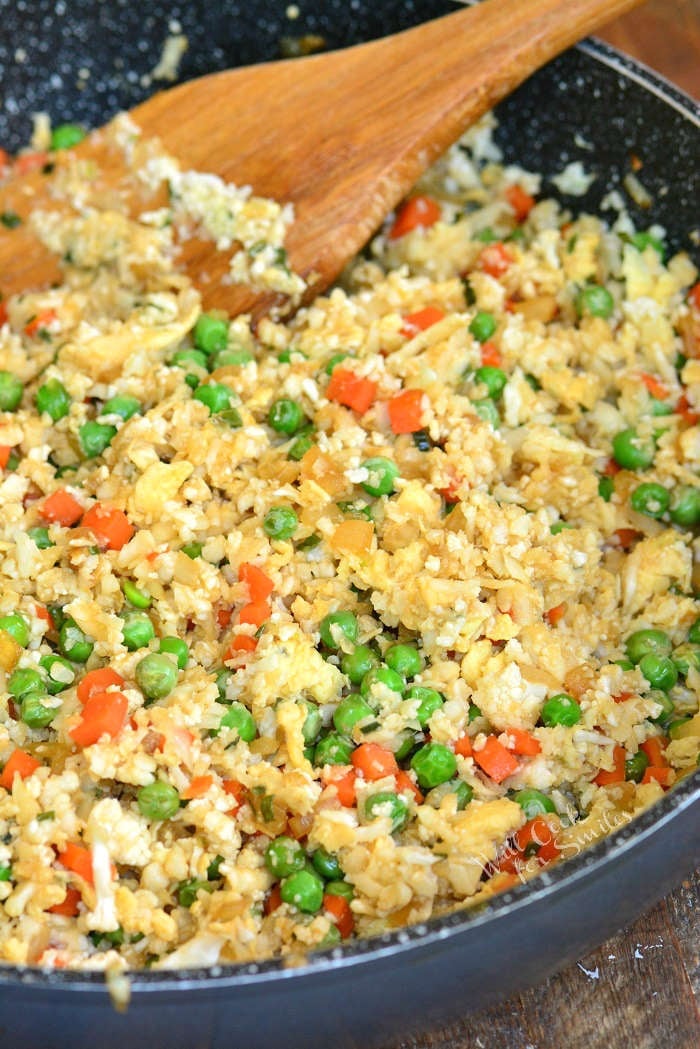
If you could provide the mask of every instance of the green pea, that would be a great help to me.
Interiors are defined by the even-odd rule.
[[[700,618],[699,616],[690,627],[687,638],[690,643],[700,645]]]
[[[497,326],[496,319],[492,313],[484,311],[478,311],[469,326],[469,331],[480,344],[486,341],[495,333]]]
[[[199,542],[192,542],[182,546],[181,551],[192,560],[196,559],[201,556],[203,548],[203,543]]]
[[[663,243],[648,231],[639,231],[630,236],[629,240],[632,245],[642,252],[648,247],[652,247],[660,257],[662,262],[664,261],[665,251]]]
[[[250,742],[257,736],[257,728],[252,715],[248,709],[240,702],[233,702],[222,718],[220,724],[220,728],[228,728],[237,732],[239,738],[245,742]]]
[[[11,636],[21,648],[26,648],[30,639],[30,631],[28,621],[19,613],[16,612],[0,617],[0,629]]]
[[[21,698],[25,695],[31,692],[43,692],[45,688],[45,681],[43,675],[38,671],[33,668],[17,668],[12,672],[7,683],[7,692],[16,698]]]
[[[604,287],[597,285],[589,285],[581,290],[576,299],[576,308],[579,316],[588,315],[607,319],[612,315],[614,308],[614,300],[610,292]]]
[[[497,241],[499,238],[492,228],[487,226],[473,234],[473,238],[483,243],[491,243]]]
[[[635,632],[628,637],[626,643],[626,654],[633,664],[638,664],[644,655],[651,654],[663,657],[671,655],[672,643],[670,638],[665,632],[654,629],[643,629]]]
[[[394,753],[396,760],[400,762],[405,760],[416,750],[418,745],[424,741],[424,737],[422,733],[418,734],[408,729],[404,729],[398,735],[398,745]]]
[[[94,458],[103,453],[110,444],[117,432],[116,427],[110,424],[100,423],[94,420],[90,420],[81,425],[78,430],[79,442],[84,455],[88,458]]]
[[[80,125],[72,123],[65,123],[52,128],[49,148],[53,151],[72,148],[85,139],[86,135],[85,131]]]
[[[216,420],[221,423],[223,423],[232,428],[239,428],[243,424],[241,415],[236,408],[231,407],[216,414]]]
[[[142,612],[130,612],[125,616],[122,628],[122,642],[129,651],[135,651],[148,645],[155,635],[155,629],[149,616]]]
[[[670,518],[673,523],[685,528],[690,528],[700,523],[700,488],[686,485],[675,488],[672,496],[670,508]]]
[[[395,463],[384,457],[373,457],[363,462],[362,466],[368,471],[368,479],[362,483],[362,488],[369,494],[375,497],[387,496],[393,493],[395,480],[399,477],[399,468]]]
[[[550,698],[543,706],[541,713],[541,717],[543,724],[549,727],[560,725],[571,727],[579,722],[581,718],[581,708],[574,698],[567,694],[561,693]]]
[[[147,699],[152,701],[164,698],[171,692],[177,683],[178,673],[177,667],[166,654],[149,653],[135,667],[135,679],[137,685]]]
[[[227,320],[211,314],[202,313],[197,320],[193,333],[194,343],[197,349],[208,355],[222,350],[227,346],[229,326]]]
[[[200,890],[208,892],[212,892],[214,887],[206,881],[195,878],[191,878],[179,883],[176,889],[176,893],[179,905],[186,908],[190,908],[194,903]]]
[[[47,413],[51,418],[55,422],[68,415],[71,403],[70,395],[62,383],[57,378],[52,378],[38,388],[35,397],[36,407],[40,414]]]
[[[72,664],[65,658],[51,654],[41,658],[40,665],[46,672],[47,678],[45,684],[48,691],[51,695],[57,694],[74,684],[76,674]]]
[[[425,727],[434,713],[444,705],[444,697],[436,690],[426,686],[414,685],[409,688],[406,694],[406,699],[419,700],[419,705],[417,711],[417,719],[421,727]]]
[[[327,950],[335,947],[342,943],[342,937],[338,927],[333,921],[330,921],[328,928],[323,938],[313,949]]]
[[[638,750],[633,756],[625,761],[625,779],[631,781],[638,783],[642,781],[645,771],[649,764],[649,760],[644,751]]]
[[[47,607],[57,631],[60,631],[60,629],[67,617],[64,611],[64,606],[57,603],[49,603]]]
[[[333,355],[326,364],[324,370],[326,374],[330,376],[334,370],[336,366],[353,355],[342,352]]]
[[[354,613],[347,610],[341,610],[329,613],[320,621],[319,629],[321,640],[326,647],[336,651],[345,641],[355,644],[358,636],[358,622]]]
[[[559,521],[550,526],[550,533],[553,535],[559,535],[563,530],[571,529],[575,526],[567,522]]]
[[[140,788],[137,792],[137,805],[142,815],[149,820],[160,821],[170,819],[178,813],[180,806],[180,797],[178,791],[171,785],[161,780],[157,780],[152,783]]]
[[[670,497],[668,490],[662,485],[655,483],[642,483],[631,492],[630,501],[633,510],[637,512],[656,519],[660,519],[669,507]]]
[[[47,697],[38,692],[30,691],[23,696],[20,702],[20,712],[22,721],[30,728],[35,729],[45,728],[49,725],[58,712],[57,708],[46,706],[43,701]]]
[[[0,882],[6,882],[12,880],[12,870],[11,866],[0,866]]]
[[[133,606],[140,609],[145,609],[149,608],[152,602],[151,596],[145,591],[141,590],[130,580],[124,579],[121,584],[122,591],[128,602]]]
[[[38,549],[43,550],[55,546],[54,542],[50,539],[48,529],[44,527],[35,527],[28,530],[29,537],[33,540]]]
[[[672,657],[674,663],[680,674],[687,676],[691,668],[700,671],[700,646],[696,646],[689,643],[684,643],[673,650]]]
[[[598,494],[605,502],[609,502],[615,490],[613,477],[603,476],[599,478],[598,489]]]
[[[313,764],[317,767],[321,767],[327,764],[336,764],[345,765],[350,763],[352,753],[354,749],[352,742],[337,732],[330,732],[317,743],[314,752]]]
[[[403,678],[389,667],[380,666],[370,670],[363,678],[360,686],[361,696],[370,701],[376,697],[381,698],[383,691],[388,689],[402,695],[406,684]]]
[[[457,803],[457,811],[463,811],[473,798],[473,790],[470,785],[459,779],[451,779],[440,784],[431,790],[426,796],[425,801],[434,808],[440,808],[444,798],[452,794],[456,795]]]
[[[198,386],[192,395],[194,399],[206,405],[211,415],[223,412],[231,407],[231,399],[235,394],[227,385],[216,383],[206,383],[208,384]]]
[[[366,645],[358,645],[349,653],[343,653],[341,660],[341,670],[349,679],[352,684],[359,685],[366,674],[380,662],[372,649]]]
[[[299,524],[297,513],[291,507],[281,506],[275,506],[268,511],[263,520],[263,530],[268,537],[276,541],[285,541],[291,539]]]
[[[311,861],[315,869],[324,879],[332,881],[342,879],[344,873],[336,855],[327,851],[322,845],[311,855]]]
[[[630,660],[626,659],[614,660],[614,665],[618,665],[620,667],[625,671],[628,671],[634,669],[634,664]]]
[[[123,421],[127,421],[135,415],[141,413],[141,404],[136,398],[126,395],[117,395],[104,403],[101,414],[104,415],[118,415]]]
[[[305,421],[304,413],[300,405],[294,400],[285,398],[274,401],[268,414],[268,422],[271,428],[277,432],[292,436],[301,428]]]
[[[353,886],[341,878],[330,880],[325,888],[325,892],[330,895],[340,896],[351,902],[355,895]]]
[[[485,384],[488,391],[488,397],[497,400],[501,395],[507,382],[507,375],[503,370],[497,367],[488,366],[484,366],[477,369],[474,375],[477,382]]]
[[[550,797],[544,793],[534,788],[524,788],[516,793],[513,800],[522,808],[527,819],[530,820],[540,815],[547,813],[553,813],[556,811],[555,806]]]
[[[675,705],[672,699],[664,692],[660,690],[651,690],[648,694],[648,698],[661,707],[661,713],[657,716],[650,719],[654,724],[664,725],[672,718],[675,713]]]
[[[495,429],[500,428],[500,417],[497,406],[493,400],[489,398],[486,398],[472,402],[472,406],[479,418],[488,423]]]
[[[342,699],[335,711],[333,717],[334,726],[342,735],[351,736],[353,728],[361,721],[374,718],[374,711],[359,694],[351,694]]]
[[[281,897],[284,902],[295,907],[303,913],[316,913],[322,906],[324,891],[323,881],[316,874],[305,869],[297,871],[284,879],[281,883],[280,890]]]
[[[294,838],[284,835],[272,840],[267,847],[264,855],[265,863],[271,874],[277,878],[285,877],[305,868],[307,858],[304,849]]]
[[[318,737],[322,727],[322,718],[321,713],[317,705],[308,699],[302,699],[301,701],[306,711],[306,716],[302,728],[302,734],[304,741],[307,746],[314,743]]]
[[[680,731],[682,727],[692,720],[692,716],[688,715],[677,719],[673,721],[668,725],[667,732],[670,739],[675,740],[681,738]]]
[[[446,781],[452,779],[457,770],[457,763],[453,751],[443,744],[431,742],[418,750],[411,760],[411,767],[416,773],[420,786],[426,789],[433,788]]]
[[[314,442],[311,434],[303,434],[295,439],[291,445],[287,453],[288,458],[294,461],[300,461],[313,446]]]
[[[639,660],[639,669],[653,688],[668,691],[678,682],[678,670],[671,658],[659,656],[653,653],[648,653]]]
[[[174,656],[177,664],[178,668],[182,670],[186,668],[189,657],[189,650],[187,645],[180,637],[167,636],[160,639],[159,644],[158,652],[161,653]]]
[[[363,811],[366,819],[370,821],[382,817],[388,817],[391,821],[391,833],[397,832],[405,826],[409,819],[409,808],[407,802],[400,796],[392,792],[384,791],[371,795],[365,799]]]
[[[170,367],[179,367],[186,370],[192,367],[198,368],[202,372],[206,372],[208,367],[208,363],[206,355],[198,350],[189,349],[177,351],[170,360]],[[198,385],[198,379],[195,373],[195,386]]]
[[[0,370],[0,411],[13,412],[19,407],[23,393],[23,384],[15,375],[8,371]]]
[[[477,705],[472,703],[469,708],[468,717],[468,723],[470,724],[479,718],[483,716],[481,709]]]
[[[388,667],[406,679],[411,679],[421,672],[424,665],[422,657],[416,647],[411,645],[398,643],[389,647],[384,654],[384,659]]]
[[[213,354],[209,361],[211,370],[215,370],[219,368],[235,366],[240,367],[244,366],[255,360],[254,354],[250,351],[244,348],[231,348],[224,349]]]
[[[616,434],[612,443],[613,457],[620,467],[630,470],[644,470],[651,466],[654,460],[656,448],[653,438],[640,438],[635,428],[629,428]]]

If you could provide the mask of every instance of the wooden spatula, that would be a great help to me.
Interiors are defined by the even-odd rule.
[[[396,35],[336,52],[211,74],[156,95],[132,111],[132,118],[147,136],[157,136],[184,169],[208,170],[237,185],[251,185],[256,193],[294,204],[295,220],[286,240],[292,267],[310,280],[308,299],[329,285],[426,169],[472,123],[546,61],[606,21],[632,8],[640,0],[488,0]],[[220,281],[229,263],[209,244],[193,240],[182,245],[182,264],[203,293],[205,305],[222,307],[232,314],[250,310],[259,315],[269,309],[272,299]],[[7,295],[57,279],[56,264],[25,224],[0,236],[0,289]],[[0,211],[14,210],[24,217],[32,207],[48,205],[47,177],[37,174],[11,180],[0,192]],[[110,160],[92,137],[78,148],[83,155],[95,156],[110,180]]]

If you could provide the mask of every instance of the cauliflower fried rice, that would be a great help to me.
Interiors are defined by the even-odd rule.
[[[489,137],[490,117],[440,160],[335,289],[285,321],[202,313],[198,292],[178,270],[171,248],[180,197],[137,218],[84,203],[79,213],[38,216],[42,236],[63,261],[62,286],[5,301],[0,338],[0,957],[5,963],[107,969],[215,964],[297,953],[394,928],[480,901],[573,854],[634,816],[696,766],[700,747],[700,621],[697,601],[700,443],[700,284],[686,254],[665,258],[662,230],[636,231],[622,212],[612,228],[593,216],[573,217],[539,194],[539,177],[500,164]],[[219,244],[244,243],[233,274],[297,294],[281,245],[288,214],[245,196],[238,199],[235,231],[208,228]],[[223,200],[216,184],[179,181],[197,200],[196,221],[207,227],[206,191]]]

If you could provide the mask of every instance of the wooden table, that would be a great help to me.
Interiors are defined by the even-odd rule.
[[[700,924],[696,915],[700,897],[700,878],[696,875],[625,931],[545,983],[494,1008],[468,1016],[453,1026],[415,1039],[409,1039],[386,1049],[697,1049],[700,1044],[700,1017],[697,1009],[700,992]],[[696,98],[700,97],[700,0],[652,0],[643,7],[610,25],[598,35],[645,62]]]

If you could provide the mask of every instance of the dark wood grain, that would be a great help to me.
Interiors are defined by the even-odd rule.
[[[416,1038],[411,1038],[385,1049],[633,1049],[696,1049],[700,1044],[700,924],[697,917],[700,900],[700,878],[697,874],[629,928],[542,985],[489,1010],[469,1015],[453,1026]],[[650,0],[644,7],[615,21],[597,35],[642,60],[695,97],[700,97],[700,0]]]

